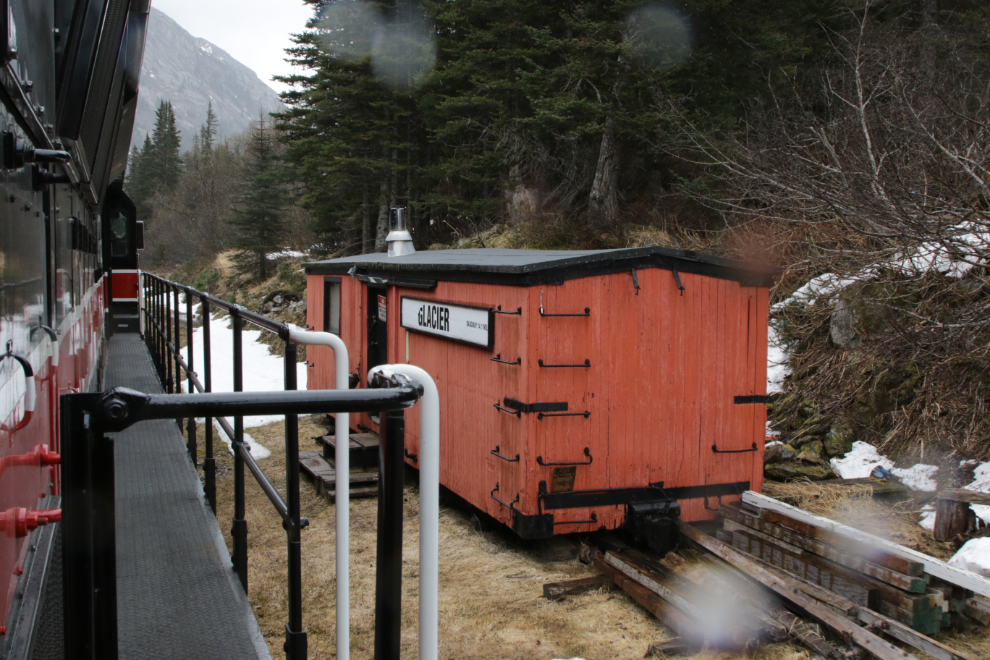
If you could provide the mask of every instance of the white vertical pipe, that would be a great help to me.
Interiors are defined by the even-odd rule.
[[[438,571],[439,467],[439,424],[440,418],[438,390],[431,376],[422,368],[407,364],[375,366],[369,373],[369,383],[376,371],[386,375],[393,372],[407,377],[421,384],[425,392],[420,400],[420,520],[419,615],[419,660],[435,660],[438,656]]]
[[[336,559],[336,632],[337,660],[349,660],[349,413],[336,413],[335,418],[335,456],[336,492],[335,503],[336,525],[335,551]],[[346,345],[340,337],[332,333],[308,331],[288,323],[289,341],[304,345],[320,345],[332,347],[335,358],[335,389],[346,390],[349,386],[348,370],[349,358]]]

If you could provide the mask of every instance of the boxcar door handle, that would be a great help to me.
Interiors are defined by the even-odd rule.
[[[712,444],[712,449],[714,453],[741,453],[754,452],[758,451],[757,444],[753,441],[752,447],[747,449],[731,450],[722,450],[718,449],[717,444]]]
[[[513,410],[503,407],[497,403],[492,405],[497,409],[501,411],[507,412],[518,417],[521,417],[521,411]]]
[[[589,460],[585,462],[544,462],[542,456],[537,456],[537,463],[542,466],[568,466],[589,465],[593,462],[593,458],[588,447],[584,448],[584,455],[588,457]]]
[[[513,312],[507,311],[503,311],[501,305],[498,305],[496,310],[493,312],[497,314],[516,315],[522,315],[522,308],[520,307],[517,308],[517,311]]]
[[[516,454],[515,458],[509,458],[500,454],[500,445],[497,445],[495,449],[490,452],[491,454],[508,462],[520,462],[520,454]]]
[[[538,420],[541,420],[545,417],[573,416],[582,416],[586,418],[590,417],[590,411],[583,411],[585,412],[565,413],[544,413],[542,412],[537,415]]]
[[[520,496],[518,492],[516,497],[513,501],[508,504],[496,497],[495,498],[495,493],[499,491],[499,483],[497,482],[496,486],[491,492],[491,498],[503,506],[511,510],[514,510],[514,504],[520,501]]]
[[[586,359],[583,364],[547,364],[541,359],[538,360],[538,365],[543,368],[591,368],[590,359]]]
[[[501,359],[501,354],[499,353],[494,357],[489,359],[492,361],[504,364],[515,365],[522,365],[522,360],[520,356],[516,361],[507,361]]]
[[[585,317],[590,316],[590,308],[586,307],[583,313],[546,313],[543,304],[543,292],[541,289],[540,298],[540,305],[539,312],[541,316],[548,317]]]

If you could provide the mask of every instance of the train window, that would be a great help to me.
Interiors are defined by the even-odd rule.
[[[341,289],[341,279],[337,277],[327,277],[324,281],[324,325],[323,330],[340,336]]]
[[[127,224],[127,220],[123,214],[119,214],[111,223],[111,230],[115,239],[119,240],[126,238]]]
[[[111,223],[111,232],[112,236],[111,249],[112,256],[117,257],[126,257],[128,254],[128,238],[127,234],[128,222],[127,218],[121,213],[114,218]]]

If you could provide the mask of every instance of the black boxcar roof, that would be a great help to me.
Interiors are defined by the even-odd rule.
[[[481,283],[527,285],[561,282],[582,277],[654,267],[683,272],[704,274],[740,282],[747,286],[769,286],[778,269],[690,251],[659,247],[603,250],[535,250],[484,248],[422,251],[399,257],[389,257],[384,252],[305,263],[307,274],[341,275],[345,274],[387,281],[396,285],[429,286],[431,281],[465,281]]]

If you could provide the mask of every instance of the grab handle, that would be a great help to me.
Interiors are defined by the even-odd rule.
[[[542,456],[537,456],[537,463],[542,466],[572,466],[589,465],[593,462],[593,458],[588,447],[584,447],[584,455],[588,457],[589,460],[585,462],[544,462]]]
[[[491,454],[508,462],[520,462],[520,454],[516,454],[515,458],[509,458],[500,454],[500,445],[497,445],[495,449],[490,452]]]

